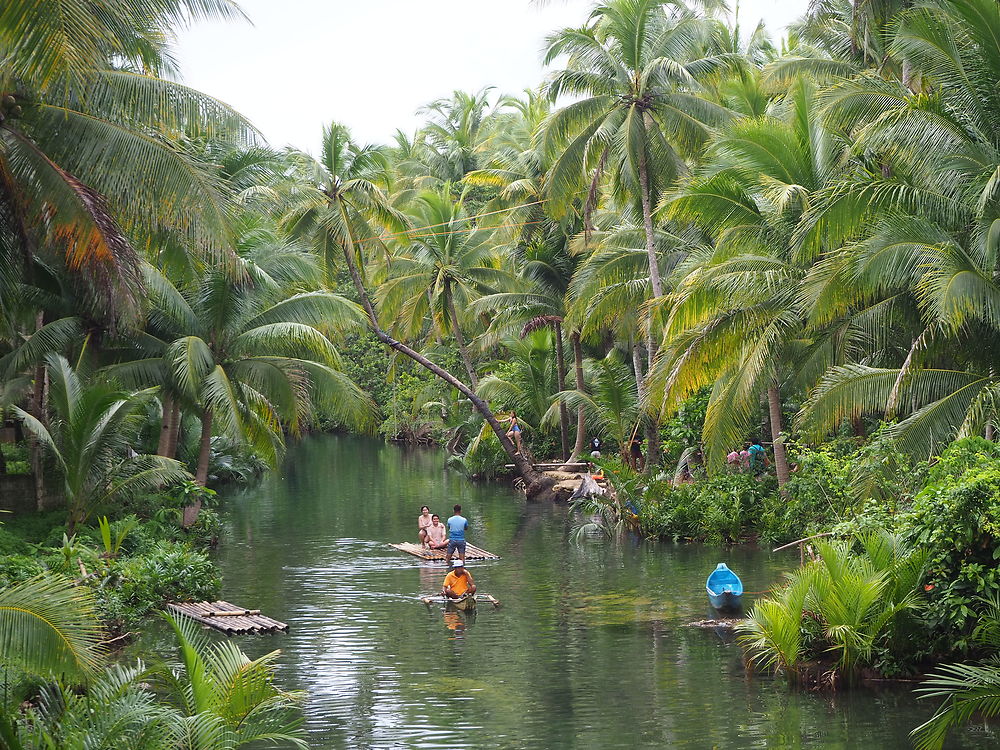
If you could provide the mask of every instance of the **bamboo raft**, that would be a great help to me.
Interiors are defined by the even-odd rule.
[[[441,562],[446,562],[446,549],[427,549],[416,543],[403,542],[389,545],[394,548],[425,560]],[[498,560],[499,556],[467,543],[466,549],[465,560]]]
[[[260,610],[240,608],[226,601],[215,601],[213,602],[178,603],[166,604],[170,611],[187,616],[202,624],[224,632],[228,635],[239,635],[283,631],[288,631],[288,625],[260,614]]]

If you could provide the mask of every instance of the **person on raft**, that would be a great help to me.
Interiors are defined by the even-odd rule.
[[[432,515],[428,506],[421,506],[421,511],[418,517],[418,537],[421,544],[427,546],[428,539],[426,529],[432,524]]]
[[[439,515],[433,513],[431,525],[426,528],[426,534],[427,546],[431,549],[442,549],[448,546],[446,526],[441,521]]]
[[[476,594],[476,587],[472,575],[466,569],[462,560],[455,560],[452,564],[452,568],[444,579],[442,591],[442,595],[447,599],[458,599],[468,595]]]
[[[468,520],[461,515],[462,506],[459,504],[454,505],[454,515],[448,519],[447,523],[448,533],[448,542],[446,554],[446,561],[451,564],[453,555],[457,552],[459,557],[464,565],[466,550],[466,546],[465,533],[468,528]]]
[[[520,453],[522,449],[521,438],[521,429],[518,418],[515,411],[512,410],[510,415],[507,419],[511,426],[506,436],[514,442],[517,452]]]

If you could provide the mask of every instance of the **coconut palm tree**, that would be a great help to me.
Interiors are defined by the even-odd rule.
[[[13,750],[20,750],[15,723],[22,696],[15,689],[15,674],[24,674],[45,679],[59,678],[70,682],[83,680],[95,674],[102,661],[99,644],[103,634],[96,616],[93,594],[89,589],[73,586],[70,580],[45,575],[6,589],[0,589],[0,663],[4,667],[0,672],[3,702],[0,706],[0,742]]]
[[[310,177],[297,186],[296,197],[282,222],[296,234],[306,238],[326,260],[331,271],[337,251],[341,254],[361,304],[376,336],[381,342],[421,365],[468,398],[489,425],[525,483],[528,497],[538,497],[550,491],[553,481],[539,472],[518,452],[486,402],[476,394],[474,388],[462,382],[447,370],[388,333],[382,326],[367,289],[363,251],[368,247],[385,248],[377,229],[400,232],[407,223],[405,217],[393,208],[378,184],[384,177],[387,164],[382,152],[354,144],[343,126],[334,126],[325,130],[322,161],[313,163]]]
[[[803,222],[802,235],[810,238],[821,230],[838,245],[862,235],[833,257],[820,286],[831,291],[815,295],[817,315],[836,315],[843,308],[882,307],[882,320],[909,332],[912,339],[892,353],[880,345],[867,360],[831,371],[815,389],[800,418],[809,435],[823,434],[836,419],[878,413],[898,420],[889,430],[904,450],[923,457],[953,436],[990,433],[999,420],[996,397],[998,386],[994,365],[1000,327],[1000,297],[995,275],[999,246],[995,229],[1000,218],[992,175],[1000,165],[1000,110],[994,97],[982,93],[998,70],[1000,11],[992,2],[969,1],[916,8],[901,14],[891,52],[915,65],[940,93],[928,107],[925,94],[914,94],[898,82],[868,76],[841,83],[829,92],[825,106],[827,119],[855,139],[857,151],[873,156],[848,178],[832,185]]]
[[[301,733],[302,717],[299,707],[305,694],[283,691],[274,685],[275,663],[280,651],[273,651],[255,659],[248,658],[234,642],[213,642],[205,636],[202,627],[189,618],[165,615],[175,634],[181,659],[181,669],[161,669],[159,675],[169,699],[183,718],[175,722],[176,739],[180,740],[190,728],[197,728],[199,737],[192,750],[229,749],[280,744],[304,749],[308,747]]]
[[[444,98],[433,101],[419,110],[419,114],[428,115],[429,119],[422,129],[422,138],[430,153],[431,174],[444,182],[458,183],[468,173],[476,169],[479,150],[489,134],[489,98],[491,86],[472,93],[456,90],[450,99]]]
[[[496,240],[505,242],[514,267],[520,269],[528,290],[488,295],[475,303],[477,310],[488,310],[492,317],[490,328],[482,340],[484,344],[502,334],[513,334],[516,327],[520,327],[522,336],[541,326],[554,327],[559,391],[566,390],[566,370],[563,341],[568,289],[577,260],[568,253],[569,238],[579,228],[577,212],[567,212],[558,220],[545,209],[544,184],[549,162],[540,143],[550,112],[548,100],[533,91],[526,91],[523,98],[505,97],[498,103],[507,110],[496,114],[496,132],[490,143],[489,157],[485,167],[466,175],[464,183],[499,188],[498,194],[484,206],[483,226],[496,226]],[[582,407],[578,409],[576,437],[572,454],[569,449],[569,419],[565,404],[560,404],[560,429],[563,455],[568,462],[584,451],[586,440],[585,414]],[[582,350],[577,332],[571,329],[577,377],[576,390],[583,390]]]
[[[471,384],[477,388],[479,379],[468,349],[459,310],[468,311],[478,297],[515,287],[515,277],[504,269],[490,232],[472,226],[461,202],[452,200],[450,186],[446,184],[440,190],[422,192],[411,209],[412,221],[425,229],[402,235],[397,241],[401,247],[387,261],[383,272],[385,278],[377,290],[378,309],[384,316],[395,321],[391,330],[411,341],[424,333],[429,316],[431,333],[439,337],[453,335]]]
[[[301,265],[309,266],[308,257],[301,252],[264,245],[256,254],[241,259],[243,281],[235,281],[223,270],[206,271],[196,284],[179,288],[147,265],[146,280],[152,306],[151,325],[139,343],[151,356],[121,363],[108,369],[113,376],[132,385],[163,381],[188,404],[196,405],[201,417],[201,437],[195,477],[200,484],[207,483],[212,434],[218,428],[235,440],[247,442],[257,454],[274,465],[283,446],[282,425],[296,432],[314,407],[347,424],[364,427],[375,410],[369,398],[341,371],[338,353],[327,335],[361,324],[364,314],[354,303],[327,291],[297,291],[283,273],[297,274]]]
[[[485,377],[479,384],[478,394],[494,403],[501,404],[504,409],[516,411],[519,420],[529,427],[539,429],[554,397],[559,392],[558,380],[553,353],[554,332],[548,328],[539,328],[522,337],[506,337],[500,341],[507,354],[502,369]]]
[[[86,385],[62,355],[50,354],[44,359],[50,388],[48,404],[52,414],[47,424],[17,406],[14,411],[25,427],[50,453],[62,478],[68,513],[68,529],[69,533],[95,509],[188,478],[188,474],[178,462],[158,456],[136,454],[133,448],[146,421],[146,408],[156,393],[151,389],[134,393],[122,391],[100,381]]]
[[[790,89],[784,102],[769,116],[736,122],[716,141],[700,175],[670,204],[669,213],[674,220],[693,222],[711,235],[715,245],[693,255],[681,267],[665,330],[665,349],[652,378],[657,403],[668,410],[702,386],[712,384],[713,389],[706,416],[703,438],[710,464],[718,465],[724,455],[753,431],[761,393],[766,393],[778,481],[783,487],[790,475],[782,434],[781,389],[796,374],[801,360],[813,362],[808,372],[821,371],[839,355],[828,336],[804,333],[806,323],[800,297],[803,280],[818,251],[813,244],[796,243],[795,229],[821,189],[836,176],[838,150],[816,118],[814,87],[802,80]]]
[[[625,448],[641,416],[639,390],[633,373],[617,351],[613,350],[600,360],[586,360],[585,365],[588,392],[573,390],[561,392],[558,397],[572,407],[583,406],[591,423],[617,444],[624,455]],[[557,401],[550,407],[545,419],[552,423],[558,416]]]
[[[67,268],[88,283],[96,296],[90,308],[106,318],[135,317],[140,303],[137,243],[159,234],[174,236],[190,250],[222,254],[229,245],[226,202],[211,167],[185,148],[190,139],[223,137],[246,142],[256,135],[243,118],[217,100],[157,75],[171,69],[166,47],[176,25],[202,18],[232,18],[240,13],[229,0],[170,0],[160,3],[124,3],[95,5],[66,0],[46,4],[17,0],[0,9],[0,43],[6,51],[0,69],[0,204],[4,281],[30,272],[30,259],[60,253]]]
[[[704,55],[712,27],[678,3],[669,10],[658,0],[609,0],[594,7],[586,27],[561,30],[548,37],[545,58],[547,64],[568,55],[566,67],[554,73],[546,88],[551,99],[567,95],[579,98],[552,115],[544,145],[555,155],[549,178],[549,192],[557,202],[563,202],[591,184],[589,204],[595,202],[595,186],[605,174],[610,175],[613,194],[622,205],[635,205],[642,220],[653,297],[664,294],[653,230],[653,209],[666,189],[686,170],[685,159],[697,153],[709,136],[711,125],[725,122],[731,115],[726,109],[698,95],[702,88],[698,80],[731,62],[729,55]]]

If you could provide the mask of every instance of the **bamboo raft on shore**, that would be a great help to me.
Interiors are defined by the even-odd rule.
[[[215,601],[211,602],[171,603],[166,605],[169,611],[187,616],[204,625],[217,629],[229,635],[239,635],[283,631],[288,631],[288,625],[263,615],[256,609],[244,609],[225,601]]]
[[[388,545],[394,548],[428,561],[437,562],[446,562],[446,549],[428,549],[417,543],[404,542]],[[498,560],[499,556],[467,543],[466,549],[465,560]]]

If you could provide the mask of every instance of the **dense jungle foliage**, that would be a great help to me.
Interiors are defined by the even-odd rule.
[[[552,487],[529,458],[577,459],[597,436],[605,455],[627,459],[638,440],[643,472],[618,461],[618,520],[626,505],[642,533],[667,539],[782,542],[819,531],[838,535],[815,545],[819,557],[755,610],[745,636],[756,662],[788,673],[821,654],[845,680],[867,667],[889,673],[952,656],[993,659],[997,545],[997,351],[1000,346],[1000,97],[1000,8],[995,0],[937,0],[872,4],[817,0],[779,43],[762,26],[742,29],[722,4],[605,0],[576,28],[554,30],[546,40],[544,77],[533,91],[457,91],[425,106],[425,125],[387,145],[363,145],[339,122],[323,128],[320,151],[274,150],[239,112],[173,80],[172,39],[178,26],[208,18],[238,20],[241,11],[227,0],[167,0],[137,3],[11,0],[0,9],[0,458],[0,481],[27,476],[37,511],[64,507],[59,522],[16,518],[0,534],[2,598],[60,603],[81,655],[92,646],[92,616],[121,631],[171,596],[209,596],[219,582],[202,548],[216,533],[207,484],[250,478],[280,461],[286,441],[314,428],[379,432],[389,439],[446,445],[457,468],[484,477],[511,463],[531,498]],[[110,711],[127,699],[155,711],[167,746],[186,721],[235,745],[248,741],[203,691],[204,706],[155,707],[143,674],[114,669],[104,674]],[[996,713],[996,665],[939,677],[945,708],[919,735],[929,748],[975,710]],[[26,675],[64,674],[62,705],[84,733],[101,729],[74,698],[72,676],[39,636],[12,659]],[[8,699],[0,727],[7,742],[49,747],[44,703],[26,720]],[[744,465],[738,451],[753,438],[768,444],[768,471]],[[225,683],[232,660],[207,670],[190,662],[188,678]],[[43,574],[77,577],[78,588],[68,588]],[[525,450],[507,432],[515,413]],[[286,704],[271,717],[282,732]]]

